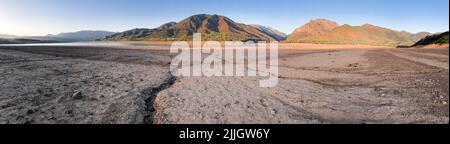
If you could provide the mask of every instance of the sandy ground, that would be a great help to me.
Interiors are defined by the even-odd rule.
[[[260,77],[170,77],[168,67],[173,55],[161,50],[118,49],[79,47],[0,47],[0,123],[155,123],[160,124],[171,123],[449,123],[449,98],[449,49],[399,49],[369,48],[343,49],[339,48],[321,49],[284,49],[279,52],[280,73],[278,86],[271,88],[262,88],[258,86]]]

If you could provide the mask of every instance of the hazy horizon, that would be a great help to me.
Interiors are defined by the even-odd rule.
[[[245,1],[200,1],[196,0],[184,1],[171,0],[167,1],[157,0],[153,1],[137,0],[112,0],[105,3],[100,1],[80,0],[0,0],[0,34],[5,34],[25,36],[32,36],[63,33],[84,30],[101,30],[119,32],[135,28],[153,28],[170,21],[177,22],[189,16],[197,14],[217,14],[226,16],[238,22],[249,24],[257,24],[271,27],[288,34],[298,27],[306,23],[312,19],[323,18],[338,22],[340,24],[360,25],[368,23],[400,31],[404,30],[415,33],[425,31],[434,33],[448,31],[449,23],[449,0],[367,0],[363,2],[356,0],[337,1],[333,0],[319,0],[315,1],[305,0],[297,0],[277,1],[271,0],[260,2],[251,0]]]

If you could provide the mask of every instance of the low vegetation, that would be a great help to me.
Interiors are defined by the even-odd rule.
[[[447,32],[435,34],[424,38],[416,43],[416,44],[413,45],[413,47],[416,46],[426,45],[435,44],[448,44],[449,42],[449,33],[447,30]]]

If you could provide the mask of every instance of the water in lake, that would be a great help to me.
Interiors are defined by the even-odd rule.
[[[129,47],[144,46],[142,47],[156,46],[160,47],[165,45],[149,44],[138,44],[134,43],[118,42],[72,42],[70,43],[42,43],[24,44],[0,44],[0,46],[102,46],[106,47],[110,46],[119,47]]]

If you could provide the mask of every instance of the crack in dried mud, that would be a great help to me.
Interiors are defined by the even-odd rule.
[[[148,96],[145,100],[145,111],[146,111],[143,122],[145,123],[143,124],[153,124],[154,116],[156,110],[154,106],[154,102],[156,98],[159,93],[160,92],[171,87],[176,82],[177,78],[178,77],[174,76],[170,73],[169,74],[169,78],[167,78],[164,82],[157,86],[151,88],[145,92]]]

